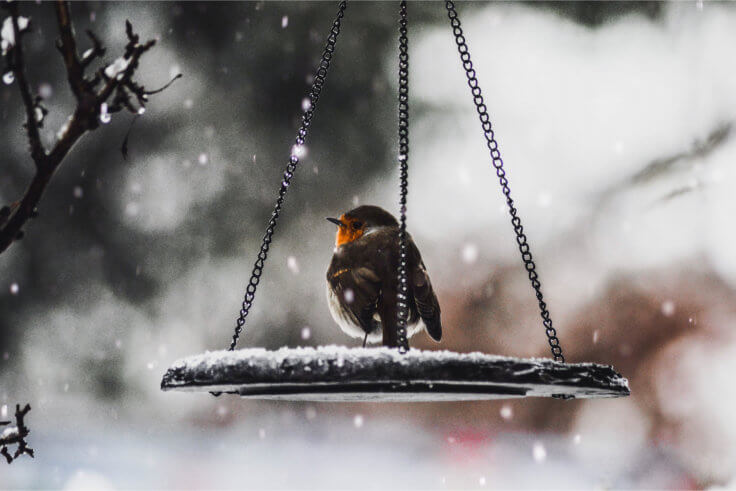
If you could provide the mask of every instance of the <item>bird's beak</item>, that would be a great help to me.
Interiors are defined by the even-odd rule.
[[[343,226],[343,224],[339,219],[335,218],[328,217],[325,219],[337,225],[338,226]]]

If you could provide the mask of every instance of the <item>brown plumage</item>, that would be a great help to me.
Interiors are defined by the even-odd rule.
[[[335,251],[327,273],[327,296],[331,314],[340,327],[349,335],[373,342],[382,340],[384,346],[397,346],[396,305],[398,254],[398,222],[391,214],[377,206],[361,206],[342,215],[339,219],[327,218],[338,226]],[[407,234],[409,253],[408,273],[409,285],[409,314],[407,332],[408,337],[425,328],[433,340],[440,341],[442,333],[439,304],[420,254],[411,236]]]

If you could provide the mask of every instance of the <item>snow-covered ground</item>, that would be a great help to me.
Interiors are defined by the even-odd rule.
[[[35,461],[25,459],[0,470],[3,487],[90,489],[163,488],[187,489],[242,488],[382,489],[389,488],[433,489],[482,488],[568,489],[617,488],[682,488],[692,486],[682,470],[674,467],[665,450],[654,449],[610,447],[605,450],[616,453],[616,460],[597,459],[602,449],[579,434],[567,436],[526,432],[480,430],[469,426],[465,428],[428,427],[412,423],[408,417],[369,415],[357,407],[354,416],[337,415],[323,405],[297,405],[288,409],[276,404],[263,406],[257,414],[239,416],[243,419],[231,427],[194,428],[190,425],[163,423],[147,426],[143,433],[139,426],[118,423],[94,424],[79,431],[39,428],[33,444],[41,451]],[[502,419],[498,412],[487,412],[487,419]]]

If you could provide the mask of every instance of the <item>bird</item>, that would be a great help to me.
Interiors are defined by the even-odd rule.
[[[346,212],[338,218],[326,218],[338,227],[336,235],[334,252],[326,275],[328,304],[331,315],[342,331],[354,338],[363,338],[363,348],[368,342],[375,343],[382,341],[383,346],[398,347],[397,312],[398,266],[399,258],[399,224],[393,215],[380,207],[371,205],[363,205]],[[420,253],[411,236],[407,232],[406,239],[408,250],[407,276],[409,289],[408,298],[407,338],[425,329],[432,339],[439,342],[442,336],[441,312],[439,303]]]

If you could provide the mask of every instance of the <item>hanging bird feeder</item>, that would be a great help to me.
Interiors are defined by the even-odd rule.
[[[346,6],[342,0],[331,29],[309,95],[309,104],[304,113],[269,222],[250,278],[229,349],[188,357],[174,363],[164,376],[161,385],[162,390],[196,391],[237,394],[246,398],[311,401],[438,401],[495,399],[533,396],[565,399],[629,396],[628,381],[610,366],[591,363],[566,363],[559,340],[544,299],[530,248],[513,199],[498,146],[460,22],[453,1],[445,3],[461,61],[480,121],[493,166],[506,200],[516,238],[525,268],[539,304],[540,314],[553,359],[523,359],[479,353],[409,350],[406,332],[407,308],[399,308],[397,318],[399,348],[351,348],[331,346],[312,348],[283,348],[273,351],[257,348],[234,350],[253,302],[288,188],[299,163],[300,148],[304,145],[332,59]],[[407,1],[401,1],[399,27],[399,122],[400,216],[399,251],[406,251],[406,201],[408,181],[408,74]],[[406,255],[402,255],[397,272],[400,286],[397,298],[400,306],[406,294]]]

